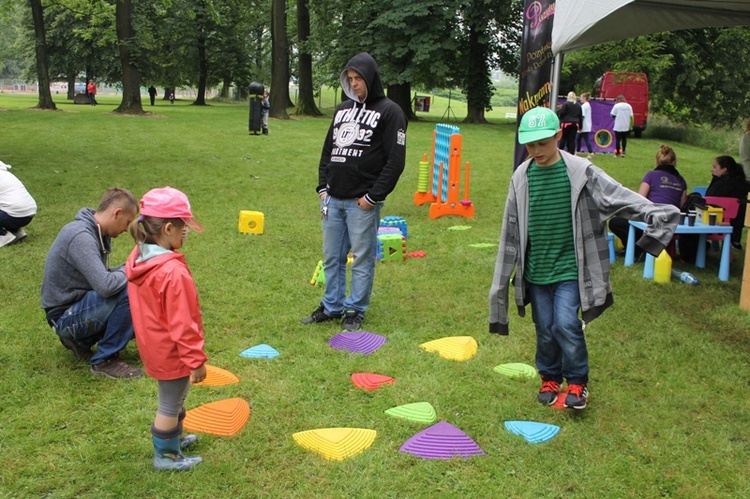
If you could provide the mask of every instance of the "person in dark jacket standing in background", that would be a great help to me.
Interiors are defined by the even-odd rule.
[[[568,93],[566,102],[558,109],[556,113],[559,119],[562,129],[562,137],[558,145],[559,148],[565,150],[571,154],[576,154],[576,135],[583,122],[583,115],[581,106],[577,102],[577,98],[575,93],[572,91]]]
[[[377,246],[377,235],[381,207],[385,199],[394,189],[405,165],[406,134],[407,122],[405,115],[398,105],[386,97],[375,60],[368,53],[360,53],[349,60],[342,72],[340,78],[342,88],[349,99],[338,106],[325,140],[318,169],[318,185],[316,189],[319,196],[322,219],[324,266],[326,278],[325,296],[317,309],[300,321],[304,324],[319,323],[343,318],[342,325],[345,330],[354,331],[361,329],[370,300],[374,277]],[[350,294],[346,296],[346,276],[347,258],[350,250],[355,258],[352,264]]]

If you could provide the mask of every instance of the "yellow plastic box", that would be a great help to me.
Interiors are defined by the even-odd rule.
[[[264,216],[263,212],[242,210],[239,215],[239,231],[244,234],[251,234],[258,235],[263,234],[264,228]]]
[[[716,213],[716,221],[715,225],[720,225],[723,221],[723,217],[724,209],[721,207],[708,206],[706,209],[696,208],[696,219],[705,224],[709,224],[709,213]]]

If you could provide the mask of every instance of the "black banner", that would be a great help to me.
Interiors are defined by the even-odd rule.
[[[551,73],[553,58],[551,47],[551,40],[555,6],[555,0],[525,0],[524,15],[523,38],[521,53],[517,118],[517,124],[525,112],[537,106],[549,106],[552,88]],[[524,160],[527,154],[525,147],[517,143],[517,134],[514,158],[514,169]]]

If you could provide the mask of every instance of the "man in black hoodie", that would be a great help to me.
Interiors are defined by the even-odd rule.
[[[319,166],[317,192],[319,196],[322,219],[324,263],[326,282],[325,296],[317,309],[300,321],[305,324],[324,322],[343,318],[342,324],[345,330],[354,331],[361,329],[365,312],[369,305],[374,277],[380,209],[387,195],[393,191],[405,164],[406,118],[399,106],[385,96],[375,60],[368,53],[360,53],[350,59],[340,75],[342,88],[349,99],[338,106],[324,144]],[[350,250],[354,257],[350,293],[346,296],[346,274],[347,258]]]

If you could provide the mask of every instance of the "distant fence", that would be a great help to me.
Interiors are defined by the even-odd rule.
[[[38,94],[38,89],[37,82],[28,82],[21,79],[0,79],[0,93],[23,93]],[[112,85],[100,84],[97,87],[97,94],[104,95],[116,95],[121,94],[121,87]],[[193,88],[178,88],[175,93],[177,98],[197,98],[197,89]],[[64,88],[53,82],[51,86],[52,95],[62,95],[67,96],[67,84]],[[218,96],[220,90],[213,88],[206,91],[206,98],[212,98]],[[141,95],[148,95],[147,87],[141,87]],[[163,97],[164,89],[158,88],[159,98]],[[77,93],[83,93],[79,87],[82,84],[78,83],[76,90]]]
[[[17,93],[38,93],[38,87],[36,82],[28,82],[18,79],[0,79],[0,92]]]

